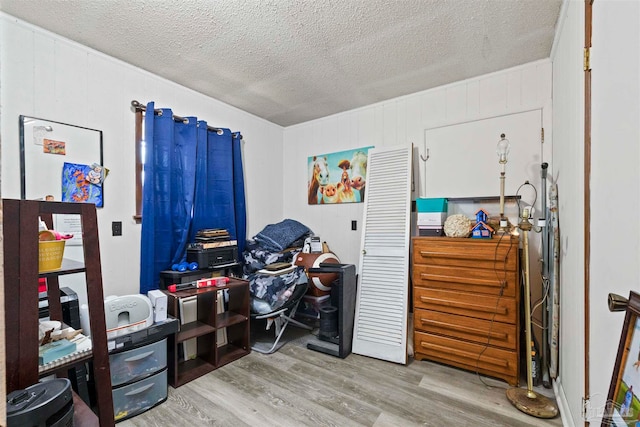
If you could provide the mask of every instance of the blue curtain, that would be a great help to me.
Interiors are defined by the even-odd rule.
[[[241,136],[239,132],[233,133],[228,129],[220,129],[220,131],[201,131],[207,128],[206,122],[200,122],[197,168],[196,193],[194,205],[193,225],[190,237],[191,241],[198,230],[206,228],[222,228],[227,229],[232,239],[237,240],[239,255],[244,249],[246,234],[246,215],[243,172],[241,152]]]
[[[245,201],[244,178],[241,148],[241,142],[242,138],[241,133],[237,132],[232,134],[233,168],[233,183],[235,203],[235,214],[236,236],[238,243],[238,252],[241,257],[245,247],[246,239],[246,206]]]
[[[159,271],[170,269],[171,265],[186,260],[186,243],[193,241],[196,231],[206,228],[223,228],[228,230],[232,239],[237,239],[240,254],[246,238],[246,215],[242,161],[240,149],[240,134],[223,128],[221,134],[207,129],[207,123],[192,117],[187,118],[187,123],[174,121],[171,109],[162,109],[162,114],[152,114],[155,105],[151,101],[147,106],[145,118],[145,141],[146,145],[144,171],[141,252],[140,292],[144,294],[150,290],[159,289]]]

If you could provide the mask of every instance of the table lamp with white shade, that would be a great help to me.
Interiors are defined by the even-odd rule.
[[[505,170],[506,164],[508,160],[508,155],[510,151],[510,144],[504,133],[502,133],[501,138],[497,145],[496,151],[499,159],[499,164],[501,165],[500,180],[500,230],[505,231],[508,225],[508,221],[504,214],[504,204],[505,182]]]

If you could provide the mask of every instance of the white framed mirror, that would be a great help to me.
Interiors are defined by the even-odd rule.
[[[20,131],[21,193],[21,199],[48,200],[83,203],[93,203],[102,208],[104,199],[104,187],[103,183],[105,172],[103,165],[103,134],[100,130],[28,116],[20,115],[19,119]]]

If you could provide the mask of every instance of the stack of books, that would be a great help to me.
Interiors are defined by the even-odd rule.
[[[187,249],[193,249],[198,250],[233,246],[237,246],[237,240],[231,240],[228,230],[224,229],[204,229],[197,232],[195,237],[194,242],[188,244]]]
[[[197,242],[202,242],[204,243],[220,241],[225,241],[230,240],[230,236],[228,230],[224,229],[204,229],[200,230],[196,233],[195,240]]]
[[[279,275],[287,273],[293,271],[297,266],[292,264],[288,262],[279,262],[275,263],[269,264],[262,269],[258,270],[258,273],[272,275]]]
[[[187,245],[187,249],[196,249],[198,250],[216,248],[233,246],[237,246],[237,240],[228,240],[224,241],[201,242],[197,241]]]
[[[187,244],[187,254],[186,258],[188,263],[196,262],[199,269],[208,269],[234,266],[238,266],[238,244],[237,240],[232,240],[229,232],[225,229],[205,229],[197,232],[193,243]]]

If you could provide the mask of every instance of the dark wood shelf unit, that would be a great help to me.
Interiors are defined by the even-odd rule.
[[[100,426],[98,417],[82,399],[74,392],[73,393],[74,414],[73,421],[73,427],[98,427]]]
[[[244,349],[246,348],[236,346],[231,344],[228,344],[219,348],[218,349],[218,367],[225,365],[249,353]]]
[[[39,371],[39,376],[42,377],[47,376],[53,374],[65,373],[68,369],[73,367],[76,365],[92,360],[93,356],[92,352],[59,366]]]
[[[73,260],[67,259],[63,259],[63,261],[60,269],[39,273],[39,277],[56,277],[64,275],[72,274],[81,273],[85,271],[85,267],[84,263]]]
[[[180,319],[180,299],[197,295],[197,320],[180,326],[180,331],[174,335],[169,337],[168,364],[169,384],[175,388],[180,386],[239,358],[246,355],[251,351],[249,341],[250,336],[249,287],[248,281],[230,277],[230,282],[223,286],[184,290],[173,293],[164,291],[168,296],[168,314]],[[179,360],[179,346],[186,341],[193,338],[197,339],[197,358],[189,360]],[[224,312],[218,312],[219,291],[227,291],[228,299]],[[223,327],[226,331],[226,343],[219,343],[217,338],[219,332]]]
[[[216,369],[214,365],[200,358],[196,358],[188,361],[182,362],[180,368],[176,373],[176,378],[174,381],[176,385],[171,384],[174,388],[198,378]]]
[[[226,312],[218,315],[217,324],[218,328],[231,326],[245,321],[246,317],[242,314],[233,312]]]
[[[216,328],[211,325],[197,321],[188,324],[182,325],[180,332],[177,333],[176,340],[177,343],[181,343],[187,340],[206,334],[216,331]]]
[[[5,315],[6,381],[7,393],[25,388],[38,382],[41,376],[54,372],[61,372],[81,362],[91,360],[96,387],[97,418],[100,426],[115,426],[107,343],[97,218],[95,205],[70,203],[3,199],[3,220],[5,280]],[[59,275],[84,273],[90,317],[92,348],[91,354],[61,365],[44,373],[39,373],[38,358],[38,317],[38,278],[47,278],[47,293],[50,319],[62,321],[62,305],[60,299]],[[79,215],[82,223],[83,253],[85,264],[64,259],[61,269],[39,273],[38,261],[39,255],[39,218],[52,227],[52,217],[57,214]],[[78,405],[77,425],[95,425],[95,415],[85,406]]]

